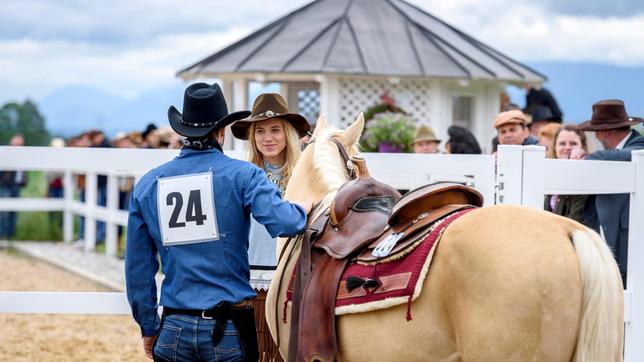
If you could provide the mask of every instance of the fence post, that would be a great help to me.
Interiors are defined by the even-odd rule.
[[[522,190],[523,148],[522,146],[508,145],[499,145],[497,154],[496,167],[497,197],[496,204],[521,204],[522,198]]]
[[[65,207],[63,211],[63,238],[64,242],[71,242],[73,239],[73,230],[74,222],[73,213],[71,209],[75,189],[73,183],[73,177],[72,173],[70,169],[65,169],[63,181]]]
[[[106,247],[105,252],[107,256],[116,256],[117,252],[117,239],[118,237],[117,226],[114,221],[115,217],[115,213],[118,208],[118,176],[114,173],[109,173],[107,183],[107,203],[106,201],[107,213],[106,227],[105,244]]]
[[[635,171],[635,188],[630,197],[629,232],[628,238],[629,244],[628,248],[627,293],[625,297],[630,297],[630,303],[626,302],[625,306],[630,306],[630,311],[624,311],[630,314],[630,322],[627,322],[625,332],[625,362],[643,361],[644,355],[644,313],[644,271],[644,227],[644,150],[632,151],[632,160]]]
[[[95,213],[97,205],[97,174],[93,171],[88,171],[86,175],[85,196],[85,216],[85,229],[84,233],[85,243],[85,251],[94,251],[96,244],[96,217]]]
[[[544,173],[545,147],[541,146],[523,146],[523,153],[522,180],[522,195],[521,204],[536,207],[542,209],[544,201]]]

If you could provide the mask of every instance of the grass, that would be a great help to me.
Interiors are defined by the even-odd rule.
[[[34,241],[53,240],[62,240],[62,212],[51,212],[51,220],[49,212],[43,211],[41,212],[18,212],[15,240],[30,240]],[[41,198],[47,196],[47,180],[44,172],[38,171],[30,171],[27,185],[21,191],[21,197]]]
[[[63,226],[63,212],[37,212],[18,212],[15,240],[42,241],[61,241],[63,237],[62,224]],[[21,191],[20,196],[26,198],[41,198],[47,196],[47,181],[45,172],[39,171],[29,171],[28,183]],[[74,217],[74,239],[78,239],[79,223],[79,217]],[[96,251],[100,253],[104,253],[105,245],[99,243],[96,247]],[[122,256],[125,243],[120,243],[121,248],[117,251],[118,255]],[[121,238],[125,240],[126,229],[125,229]]]

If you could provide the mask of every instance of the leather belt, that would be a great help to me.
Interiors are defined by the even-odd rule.
[[[206,310],[201,310],[179,309],[167,307],[163,307],[163,315],[184,315],[200,317],[204,319],[213,319],[221,315],[221,313],[226,311],[228,309],[224,306],[220,306],[212,309]],[[235,304],[229,305],[229,308],[238,309],[252,307],[252,301],[247,299]]]

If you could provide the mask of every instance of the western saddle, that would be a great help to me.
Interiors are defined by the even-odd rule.
[[[365,161],[360,158],[353,158],[353,163],[358,169],[358,178],[345,184],[338,192],[328,210],[311,224],[305,233],[293,286],[293,297],[288,361],[334,361],[337,353],[337,340],[335,330],[335,303],[338,286],[343,271],[351,260],[357,260],[363,263],[375,263],[397,255],[417,245],[418,238],[436,221],[449,214],[462,209],[482,206],[483,198],[475,189],[456,183],[446,182],[427,185],[411,191],[403,196],[395,189],[370,177]],[[365,280],[364,287],[378,287],[378,280]]]

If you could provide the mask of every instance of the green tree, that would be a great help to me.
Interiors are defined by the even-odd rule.
[[[12,136],[19,133],[24,136],[26,145],[37,146],[47,145],[50,138],[49,132],[47,131],[45,118],[39,112],[36,105],[31,100],[27,100],[23,103],[13,102],[5,104],[0,109],[0,144],[7,144]]]

